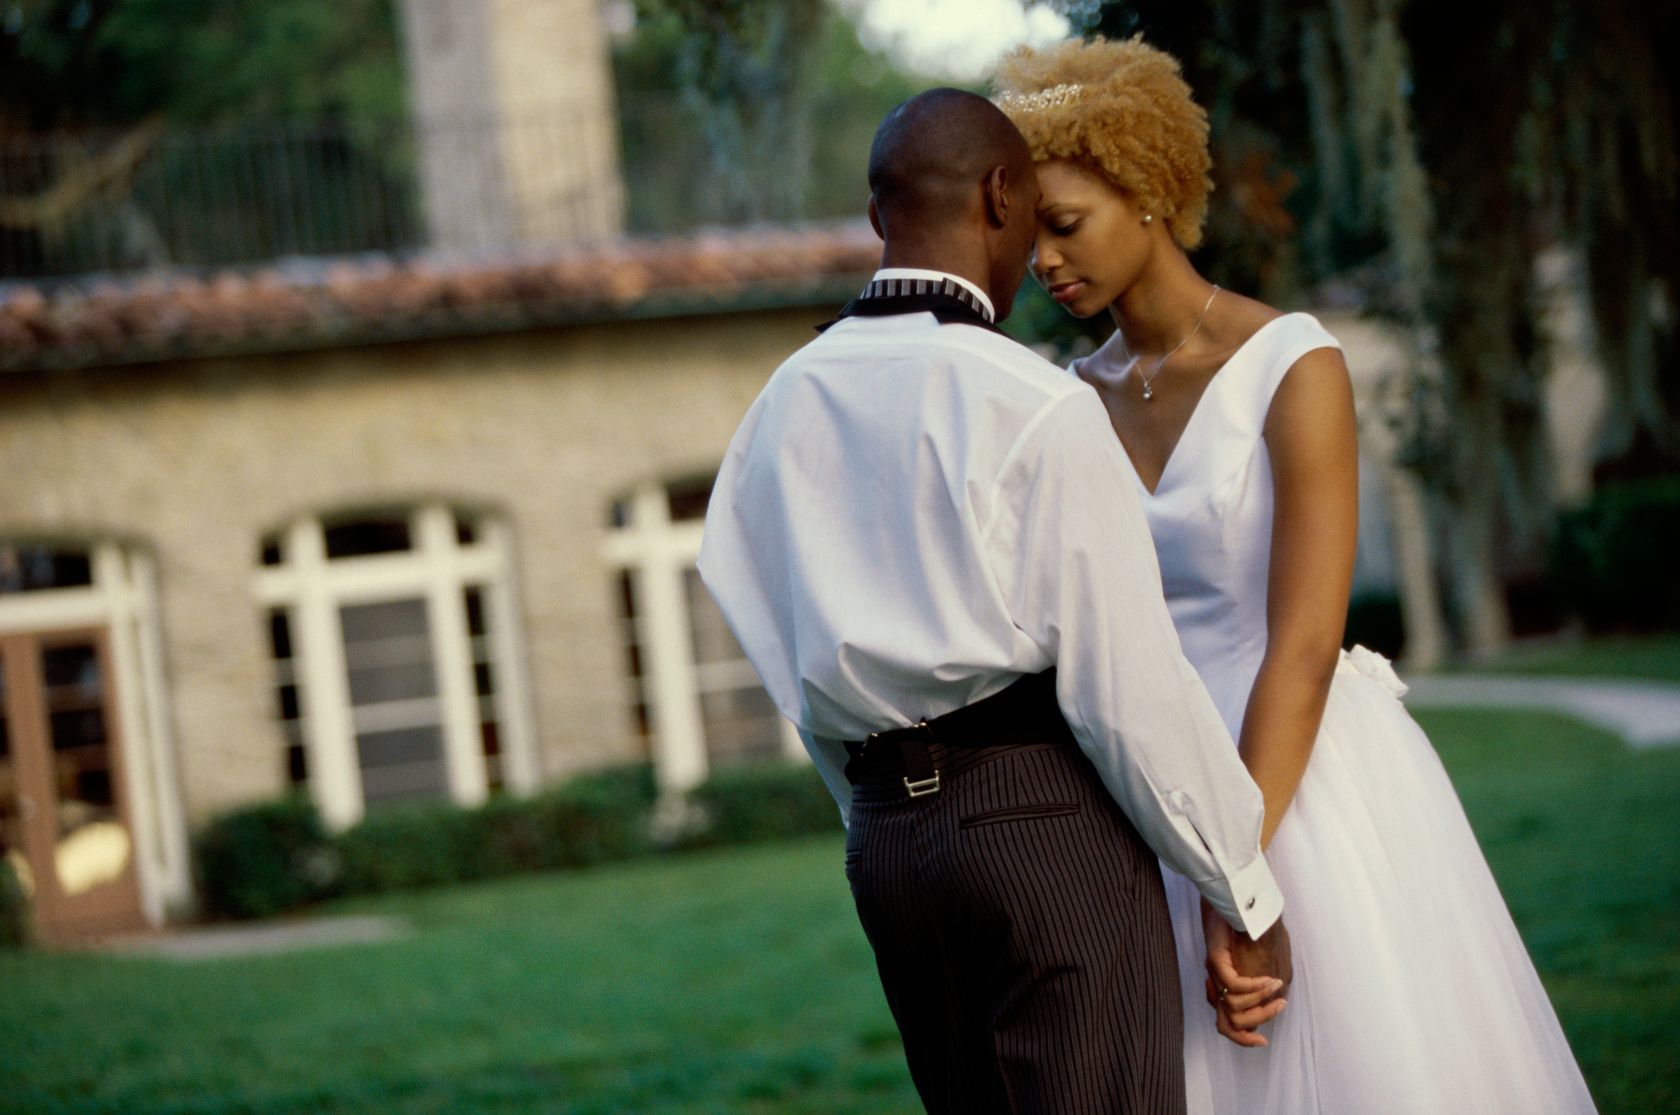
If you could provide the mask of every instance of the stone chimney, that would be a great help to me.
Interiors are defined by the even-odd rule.
[[[432,249],[451,254],[509,251],[535,246],[610,240],[622,233],[624,207],[610,58],[596,0],[399,0],[425,217]]]

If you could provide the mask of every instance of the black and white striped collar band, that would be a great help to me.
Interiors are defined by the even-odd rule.
[[[994,322],[994,315],[974,293],[963,284],[947,277],[943,278],[887,278],[871,280],[858,297],[859,301],[882,298],[935,295],[945,295],[956,299],[979,315],[988,323]]]

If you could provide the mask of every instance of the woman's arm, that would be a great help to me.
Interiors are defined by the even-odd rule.
[[[1266,800],[1261,847],[1268,846],[1298,787],[1316,738],[1342,642],[1357,541],[1358,493],[1357,431],[1351,383],[1340,351],[1320,348],[1303,356],[1287,373],[1273,398],[1263,430],[1273,472],[1274,507],[1267,603],[1268,643],[1245,713],[1238,751]]]

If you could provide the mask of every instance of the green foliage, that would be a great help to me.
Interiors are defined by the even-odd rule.
[[[690,794],[705,817],[703,825],[684,842],[691,846],[740,844],[837,830],[841,827],[837,807],[819,775],[808,764],[778,763],[741,764],[719,770]]]
[[[448,804],[428,804],[378,810],[334,840],[342,864],[338,892],[347,895],[385,892],[547,869],[582,866],[634,856],[650,849],[647,820],[654,797],[651,768],[643,764],[588,774],[527,798],[499,797],[476,809],[464,810]]]
[[[1393,592],[1368,592],[1356,595],[1350,600],[1345,628],[1343,645],[1350,648],[1355,645],[1362,645],[1392,659],[1399,658],[1404,646],[1404,627],[1401,602]]]
[[[1356,219],[1323,220],[1331,183],[1340,183],[1319,173],[1315,144],[1326,132],[1314,126],[1332,119],[1311,114],[1294,21],[1277,19],[1269,4],[1188,4],[1175,0],[1121,0],[1103,5],[1095,20],[1081,19],[1091,32],[1119,39],[1137,34],[1181,60],[1184,77],[1210,116],[1213,182],[1205,244],[1196,254],[1198,268],[1226,288],[1285,305],[1298,301],[1304,286],[1370,257],[1369,246],[1361,241]]]
[[[1680,630],[1680,581],[1675,578],[1674,540],[1680,537],[1680,475],[1646,480],[1604,485],[1585,506],[1561,515],[1553,535],[1552,576],[1564,601],[1592,630]]]
[[[341,860],[337,892],[348,895],[376,893],[479,879],[491,874],[483,813],[440,803],[420,805],[387,806],[371,812],[364,820],[336,837],[333,844]]]
[[[784,95],[802,82],[801,64],[819,34],[827,14],[821,0],[637,0],[635,7],[642,18],[672,18],[681,29],[684,48],[680,55],[684,81],[708,97],[732,100],[747,92]]]
[[[734,223],[789,217],[803,197],[810,154],[812,123],[806,110],[813,59],[830,16],[824,0],[645,0],[637,6],[644,17],[674,21],[681,33],[675,37],[674,71],[693,123],[706,138],[701,181],[711,181],[713,219]],[[774,175],[754,174],[755,168],[775,166]],[[696,165],[682,167],[694,182]]]
[[[0,6],[0,140],[23,132],[23,141],[0,156],[0,203],[20,203],[0,226],[0,279],[177,266],[204,267],[298,255],[350,252],[412,244],[419,233],[411,146],[404,126],[404,79],[390,0],[272,0],[259,4],[204,0],[16,0]]]
[[[489,865],[493,874],[582,866],[629,858],[650,851],[648,820],[656,794],[651,765],[635,764],[580,776],[544,793],[525,799],[502,798],[490,803],[481,811]]]
[[[866,160],[874,130],[887,111],[925,86],[896,70],[885,56],[862,46],[850,21],[837,11],[802,15],[767,4],[675,4],[652,0],[641,5],[637,31],[614,47],[614,70],[622,124],[624,177],[629,186],[630,226],[638,232],[668,232],[690,227],[695,221],[796,220],[862,216],[867,199]],[[736,62],[725,66],[716,54],[727,47]],[[714,22],[725,29],[720,33],[704,30]]]
[[[1217,181],[1203,270],[1228,287],[1287,302],[1297,238],[1304,249],[1298,275],[1339,295],[1358,293],[1366,309],[1405,327],[1412,385],[1401,422],[1402,464],[1417,473],[1432,500],[1439,572],[1461,634],[1478,643],[1495,635],[1500,573],[1539,558],[1553,513],[1543,386],[1549,362],[1536,256],[1548,246],[1573,245],[1593,312],[1593,338],[1612,393],[1599,452],[1626,474],[1671,471],[1680,460],[1680,273],[1680,223],[1675,222],[1680,90],[1659,44],[1680,36],[1680,6],[1549,0],[1526,6],[1274,0],[1244,5],[1118,0],[1103,9],[1097,29],[1114,37],[1140,32],[1184,61],[1186,77],[1210,112]],[[1260,200],[1279,195],[1304,237],[1285,221],[1269,220]]]
[[[211,822],[194,845],[206,909],[213,916],[240,918],[270,916],[329,895],[346,897],[423,888],[529,872],[581,867],[642,856],[657,850],[650,828],[657,794],[651,765],[636,764],[584,774],[529,797],[498,796],[478,808],[463,809],[447,803],[396,805],[373,810],[362,822],[335,836],[325,836],[312,805],[295,799],[232,812]],[[744,764],[723,769],[691,794],[704,823],[672,842],[683,848],[751,842],[832,831],[840,827],[836,808],[820,778],[807,764]]]
[[[0,12],[0,132],[10,120],[28,130],[94,125],[124,126],[157,113],[174,122],[204,123],[275,117],[389,118],[403,112],[403,79],[392,0],[265,0],[261,4],[203,0],[15,0]]]
[[[1046,354],[1054,362],[1065,365],[1072,359],[1089,353],[1110,336],[1113,330],[1113,322],[1109,314],[1103,313],[1082,319],[1072,316],[1029,275],[1019,288],[1013,307],[1000,326],[1009,336]]]
[[[330,845],[314,806],[303,798],[291,798],[232,811],[210,822],[194,839],[194,858],[199,880],[199,893],[207,913],[218,917],[251,918],[271,916],[325,895],[333,884],[335,873]]]
[[[0,949],[22,946],[29,941],[29,901],[9,862],[0,857]]]
[[[1680,198],[1680,86],[1668,44],[1680,39],[1680,6],[1672,3],[1585,3],[1555,0],[1552,15],[1535,21],[1550,28],[1559,63],[1545,91],[1552,127],[1539,131],[1539,149],[1562,184],[1572,239],[1583,254],[1594,326],[1593,336],[1610,395],[1600,453],[1627,474],[1648,475],[1680,467],[1680,224],[1672,218]]]
[[[527,798],[497,797],[477,809],[462,809],[443,802],[379,808],[348,831],[329,837],[310,803],[299,798],[238,810],[212,821],[196,840],[195,853],[206,910],[213,916],[240,918],[270,916],[328,895],[368,894],[461,882],[528,871],[581,866],[638,855],[649,850],[648,819],[656,793],[650,766],[640,764],[587,774]]]

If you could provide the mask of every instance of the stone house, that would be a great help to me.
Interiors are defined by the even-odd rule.
[[[199,264],[121,274],[126,262],[101,254],[35,272],[74,278],[0,283],[0,852],[32,894],[38,928],[50,939],[157,924],[192,907],[189,833],[216,812],[298,789],[338,828],[387,802],[442,799],[468,805],[615,761],[652,760],[666,788],[694,785],[716,761],[787,752],[797,741],[777,719],[691,568],[710,479],[741,413],[775,365],[856,290],[874,267],[878,243],[865,224],[713,233],[656,242],[627,236],[608,45],[599,0],[406,0],[397,6],[408,79],[420,241],[332,240],[399,203],[322,177],[323,152],[260,141],[239,159],[255,173],[217,180],[193,136],[159,140],[147,164],[123,165],[125,222],[145,212],[163,241]],[[263,199],[263,174],[315,184],[318,206]],[[82,243],[78,229],[41,226],[37,245]],[[222,222],[193,221],[193,203],[217,206]],[[234,244],[207,244],[230,212]],[[42,164],[87,165],[76,147]],[[187,237],[162,235],[184,215]]]
[[[651,758],[665,786],[691,786],[716,762],[795,749],[692,570],[709,482],[735,424],[772,369],[868,277],[879,246],[866,226],[849,226],[592,248],[525,265],[339,264],[307,283],[270,274],[200,280],[157,278],[91,292],[13,292],[0,302],[0,845],[34,890],[41,928],[60,935],[156,923],[191,904],[188,833],[215,812],[298,788],[338,827],[385,801],[441,799],[472,805],[499,788],[521,793],[585,767]]]

